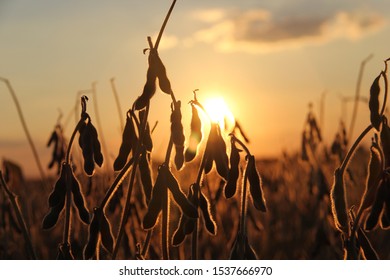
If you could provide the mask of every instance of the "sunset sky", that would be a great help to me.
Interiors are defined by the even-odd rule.
[[[259,0],[238,0],[190,1],[178,0],[162,39],[159,51],[178,99],[182,100],[183,124],[188,136],[191,109],[187,102],[192,99],[192,90],[197,89],[200,102],[214,96],[222,96],[235,117],[239,120],[251,140],[249,147],[253,153],[261,157],[278,156],[282,150],[293,152],[299,148],[301,133],[308,108],[311,101],[318,116],[321,94],[326,91],[324,127],[325,139],[329,144],[335,134],[341,114],[341,98],[353,96],[361,61],[373,53],[373,57],[366,65],[361,94],[367,97],[371,83],[384,67],[383,61],[390,56],[390,1],[342,0],[336,1],[284,0],[263,1]],[[52,151],[45,147],[61,109],[64,121],[74,107],[77,91],[90,89],[92,82],[96,81],[97,99],[104,135],[112,162],[118,151],[121,138],[120,124],[109,80],[114,77],[123,112],[127,111],[141,92],[146,79],[147,57],[141,50],[148,47],[146,36],[155,39],[170,4],[171,0],[117,1],[86,0],[82,1],[16,0],[0,0],[0,77],[9,79],[18,97],[32,135],[46,168]],[[0,81],[0,157],[14,160],[22,165],[27,176],[36,175],[37,171],[13,102],[5,84]],[[169,139],[169,97],[158,91],[152,100],[150,122],[160,121],[154,137],[156,159],[164,153]],[[355,134],[369,123],[368,106],[361,102]],[[69,138],[75,123],[74,115],[64,131]],[[96,122],[92,97],[87,106],[93,121]],[[351,106],[347,106],[346,123],[350,122]]]

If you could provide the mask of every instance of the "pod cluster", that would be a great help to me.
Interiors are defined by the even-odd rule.
[[[111,226],[102,208],[95,207],[93,217],[89,229],[88,241],[84,249],[84,259],[88,260],[94,258],[100,239],[103,246],[108,252],[112,253],[114,245],[114,241],[111,229]]]
[[[90,216],[88,211],[85,205],[84,197],[81,191],[80,185],[78,181],[75,177],[72,171],[71,166],[67,163],[63,163],[61,168],[60,175],[58,179],[55,184],[54,188],[50,195],[48,200],[50,209],[44,218],[42,225],[43,229],[49,229],[53,227],[57,222],[60,215],[64,207],[66,198],[67,190],[70,186],[73,201],[78,211],[79,217],[84,223],[89,224],[90,220]]]
[[[91,119],[87,113],[83,113],[85,114],[85,120],[81,126],[79,130],[79,145],[82,150],[82,154],[84,159],[84,171],[88,176],[92,176],[94,172],[95,168],[95,162],[100,168],[103,163],[103,156],[101,151],[101,147],[100,143],[98,139],[98,134],[96,129],[92,123]]]
[[[174,200],[181,210],[182,213],[191,218],[197,218],[198,214],[197,210],[182,191],[179,185],[177,180],[171,172],[169,168],[166,164],[162,164],[158,169],[158,173],[155,184],[153,188],[151,196],[146,213],[143,219],[143,228],[146,230],[153,228],[156,224],[160,213],[162,211],[164,195],[168,189],[172,195]]]
[[[221,134],[221,130],[218,124],[212,122],[209,136],[207,141],[205,153],[205,173],[208,174],[211,170],[214,162],[216,167],[217,172],[226,182],[228,178],[228,164],[229,160],[226,151],[226,145],[224,140]]]
[[[200,209],[203,217],[204,225],[208,232],[212,235],[216,235],[217,231],[217,228],[215,220],[211,212],[210,203],[197,184],[191,185],[188,193],[187,198],[193,205],[197,205]],[[190,217],[186,215],[182,214],[179,221],[178,227],[174,233],[172,239],[172,246],[178,246],[184,241],[185,237],[193,232],[195,228],[196,223],[196,219]],[[198,192],[199,198],[195,196],[195,192]]]
[[[146,106],[154,95],[156,91],[156,81],[158,77],[159,83],[159,87],[164,93],[171,94],[172,92],[171,84],[167,76],[166,69],[156,49],[151,48],[149,52],[148,61],[147,79],[145,84],[143,90],[142,94],[137,98],[134,104],[134,108],[137,110],[140,110],[146,107]]]

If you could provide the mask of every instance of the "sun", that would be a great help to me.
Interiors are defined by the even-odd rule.
[[[211,97],[202,102],[206,112],[210,118],[212,122],[217,123],[219,124],[221,128],[225,128],[225,123],[229,128],[229,126],[234,125],[235,120],[233,114],[225,101],[223,97],[217,96],[219,97]]]

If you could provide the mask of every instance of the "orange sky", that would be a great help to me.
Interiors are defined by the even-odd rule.
[[[214,94],[223,96],[231,111],[240,121],[251,140],[250,149],[258,156],[278,156],[283,149],[292,152],[299,148],[300,136],[309,102],[313,102],[314,110],[318,113],[321,94],[326,90],[324,128],[326,142],[330,142],[336,131],[341,114],[341,96],[353,96],[360,62],[370,54],[375,55],[366,65],[361,94],[367,96],[372,79],[383,69],[383,60],[389,57],[390,29],[390,2],[378,1],[368,4],[364,0],[352,1],[343,0],[336,3],[320,3],[307,0],[247,1],[178,1],[160,45],[160,55],[166,67],[176,96],[183,103],[183,125],[189,134],[190,107],[187,103],[192,97],[192,91],[199,88],[198,97],[201,102]],[[49,162],[50,151],[45,146],[61,109],[65,118],[73,108],[78,90],[90,89],[92,82],[97,81],[97,97],[104,134],[111,158],[115,158],[121,138],[120,125],[109,81],[114,76],[124,113],[130,107],[143,88],[147,66],[147,56],[141,52],[147,46],[146,35],[155,38],[171,1],[55,1],[41,0],[33,1],[0,1],[0,76],[10,80],[17,94],[44,166]],[[13,103],[5,85],[0,82],[0,156],[20,163],[28,176],[38,174]],[[150,122],[160,121],[154,137],[156,158],[164,154],[169,137],[166,132],[169,127],[169,97],[158,91],[152,101]],[[361,103],[355,133],[369,122],[367,105]],[[74,124],[74,116],[64,130],[69,137]],[[91,99],[88,108],[94,121],[93,103]],[[351,106],[347,106],[346,119],[349,124]]]

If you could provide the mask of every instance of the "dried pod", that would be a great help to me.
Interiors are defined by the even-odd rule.
[[[162,199],[166,180],[166,176],[165,172],[162,172],[160,166],[158,173],[155,184],[153,188],[151,198],[148,205],[147,211],[144,217],[143,222],[143,228],[146,230],[153,228],[156,225],[158,217],[162,209]]]
[[[152,152],[153,147],[153,143],[151,135],[150,127],[148,122],[146,122],[146,127],[144,133],[145,133],[142,140],[143,141],[143,145],[148,152]],[[140,112],[139,110],[139,119],[141,123],[143,119],[145,114],[145,110],[141,110]]]
[[[189,162],[193,160],[195,157],[197,153],[197,149],[201,141],[202,137],[201,125],[201,121],[199,116],[198,111],[194,104],[191,103],[192,111],[191,125],[190,126],[191,130],[190,133],[188,146],[185,151],[185,162]]]
[[[134,105],[135,110],[140,110],[146,107],[150,100],[152,98],[156,91],[156,81],[157,77],[155,61],[152,56],[152,52],[150,52],[148,62],[149,60],[149,66],[147,72],[147,79],[142,92],[141,96],[138,97],[135,102]]]
[[[114,171],[118,171],[122,169],[126,163],[128,157],[132,149],[134,149],[134,145],[137,141],[137,137],[136,134],[135,129],[131,115],[128,111],[127,114],[126,122],[122,136],[122,142],[120,148],[119,153],[115,161],[114,162]]]
[[[239,168],[240,156],[239,152],[242,151],[237,148],[237,147],[234,140],[232,139],[231,143],[230,164],[230,168],[228,174],[228,179],[224,188],[224,193],[226,198],[230,198],[233,197],[236,192],[237,186],[237,182],[239,175]]]
[[[171,135],[173,143],[178,146],[184,146],[185,137],[184,134],[183,130],[183,126],[181,122],[182,117],[181,110],[181,101],[177,101],[175,105],[173,107],[170,119],[171,123]]]
[[[218,174],[227,182],[228,166],[228,158],[226,152],[226,145],[222,137],[220,128],[218,124],[213,123],[211,126],[210,133],[207,141],[205,153],[205,173],[207,174],[211,171],[214,160],[215,161]]]
[[[66,172],[64,169],[68,168],[64,166],[69,166],[68,164],[64,163],[63,162],[62,167],[60,172],[60,176],[56,182],[54,188],[49,197],[49,206],[52,207],[56,206],[56,205],[65,200],[66,192]]]
[[[104,213],[101,214],[100,227],[100,231],[102,244],[107,251],[111,253],[113,252],[114,242],[113,236],[111,231],[111,227],[109,222],[107,218]]]
[[[333,184],[331,188],[331,196],[330,194],[331,202],[331,206],[334,219],[336,228],[341,232],[348,236],[349,230],[349,221],[347,211],[345,192],[345,187],[344,183],[343,172],[337,167],[334,174],[334,180]]]
[[[79,145],[82,150],[82,153],[84,161],[84,170],[90,177],[93,173],[94,169],[93,155],[93,151],[92,140],[90,136],[90,130],[87,125],[87,124],[80,126],[79,132],[80,134],[79,141]]]
[[[84,170],[88,176],[92,176],[94,172],[94,138],[93,140],[94,134],[94,129],[96,130],[91,123],[90,119],[88,116],[87,121],[89,122],[82,126],[79,130],[80,135],[79,140],[79,145],[82,150],[83,157],[84,159]]]
[[[176,144],[175,149],[175,156],[174,160],[175,164],[177,170],[179,170],[183,167],[184,161],[184,146],[177,146]]]
[[[375,79],[371,86],[370,91],[369,105],[370,113],[370,119],[371,123],[376,130],[379,131],[381,122],[381,117],[379,113],[379,98],[380,90],[379,81],[382,74],[379,74]]]
[[[165,173],[166,181],[167,186],[171,192],[175,201],[180,208],[184,214],[191,218],[198,218],[198,212],[196,208],[194,206],[187,198],[180,188],[178,183],[176,179],[166,165],[162,165],[160,169],[160,171],[161,171]]]
[[[153,187],[151,173],[149,159],[150,155],[145,148],[144,150],[143,148],[139,161],[139,167],[140,175],[144,193],[145,194],[146,202],[149,203],[151,196]]]
[[[390,127],[389,127],[387,118],[384,115],[383,118],[383,122],[380,134],[381,143],[384,156],[385,160],[385,166],[388,167],[390,166]]]
[[[101,209],[95,207],[93,216],[89,229],[88,241],[84,249],[84,259],[87,260],[92,258],[95,254],[99,239],[100,225],[100,224],[102,213]]]
[[[357,232],[357,238],[361,248],[364,258],[364,259],[369,260],[379,260],[378,254],[376,252],[368,238],[362,229],[361,230],[360,226]]]
[[[156,67],[156,71],[159,82],[159,86],[162,91],[167,94],[171,94],[172,92],[171,84],[167,76],[166,69],[164,65],[157,52],[157,51],[152,50],[154,51],[153,58],[155,61]]]
[[[369,231],[375,228],[378,223],[380,215],[382,211],[387,193],[387,189],[386,183],[387,185],[387,179],[382,179],[382,180],[377,190],[374,202],[372,205],[371,211],[368,216],[365,225],[364,230]]]
[[[173,234],[172,239],[172,246],[178,247],[184,240],[186,235],[184,232],[184,227],[186,222],[184,220],[188,219],[189,218],[184,215],[181,215],[179,222],[179,226],[178,227]]]
[[[91,121],[89,123],[90,128],[90,132],[92,140],[93,152],[94,162],[100,167],[102,166],[103,162],[103,155],[101,151],[101,147],[100,143],[98,139],[98,134],[96,129],[93,125]]]
[[[370,158],[368,170],[368,174],[364,193],[362,197],[362,209],[365,209],[369,207],[373,204],[375,197],[375,193],[379,184],[382,171],[382,164],[380,152],[378,148],[374,142],[370,148]]]
[[[261,179],[259,174],[257,170],[255,158],[253,155],[248,155],[247,158],[248,161],[246,169],[247,175],[248,180],[250,185],[250,192],[255,208],[263,212],[266,212],[266,204],[263,191],[262,188]]]
[[[82,193],[81,192],[80,186],[78,181],[75,177],[73,173],[74,172],[70,172],[72,187],[73,199],[76,206],[77,207],[80,219],[85,223],[88,224],[90,223],[90,217],[89,212],[86,207],[84,197]]]
[[[57,223],[59,216],[62,211],[64,207],[65,201],[65,197],[62,201],[53,207],[51,207],[48,214],[44,217],[42,225],[42,228],[46,230],[51,228]]]
[[[182,213],[180,217],[179,223],[178,227],[174,233],[172,239],[172,245],[175,246],[179,246],[184,240],[186,235],[191,234],[193,231],[195,227],[196,219],[192,219],[190,218],[186,215]],[[191,186],[187,195],[187,199],[195,205],[194,200],[194,191],[193,189],[194,185],[191,185]]]
[[[209,202],[202,192],[203,191],[200,191],[199,204],[200,209],[201,209],[204,220],[204,221],[206,228],[210,234],[215,235],[216,235],[217,231],[216,223],[211,213],[210,204]]]

